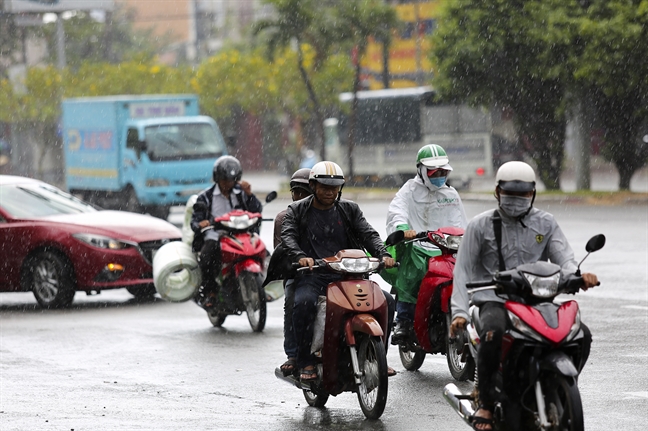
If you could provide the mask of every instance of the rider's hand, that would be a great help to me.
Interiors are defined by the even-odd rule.
[[[407,230],[405,231],[404,232],[404,239],[406,240],[410,240],[415,238],[417,234],[418,233],[414,230]]]
[[[252,194],[251,187],[251,186],[247,181],[241,180],[239,183],[240,186],[244,193],[249,196]]]
[[[381,260],[384,262],[386,268],[392,268],[395,266],[396,260],[391,257],[385,257]]]
[[[582,277],[584,284],[582,287],[583,290],[587,290],[587,289],[595,286],[599,284],[598,279],[596,275],[591,273],[584,273],[583,272]]]
[[[203,220],[199,222],[199,227],[202,228],[208,227],[210,224],[209,220]]]
[[[465,329],[467,322],[466,318],[461,317],[457,317],[453,319],[453,320],[450,327],[450,337],[455,337],[460,331]]]
[[[303,257],[305,258],[300,258],[298,262],[301,267],[305,267],[307,266],[312,270],[313,267],[315,262],[314,263],[314,259],[307,257]]]

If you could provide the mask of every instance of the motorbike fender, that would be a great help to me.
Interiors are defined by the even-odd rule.
[[[449,313],[449,300],[452,290],[452,279],[444,279],[436,277],[424,278],[420,289],[416,304],[414,324],[414,330],[420,345],[426,352],[433,352],[433,347],[430,342],[428,333],[432,314],[437,310],[445,313]],[[445,323],[445,318],[439,320]]]
[[[262,268],[259,262],[253,259],[249,258],[236,263],[234,266],[234,272],[237,278],[241,273],[245,272],[256,273],[262,273]]]
[[[543,370],[549,370],[568,377],[577,377],[579,373],[577,369],[568,355],[561,351],[552,351],[543,358],[540,363],[540,368]]]
[[[365,333],[371,336],[383,337],[384,333],[380,325],[374,316],[367,314],[357,314],[345,322],[345,333],[347,344],[351,346],[356,344],[354,332],[360,332]]]

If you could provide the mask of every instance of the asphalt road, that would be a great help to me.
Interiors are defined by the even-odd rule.
[[[270,302],[267,328],[262,334],[252,334],[245,316],[228,317],[223,329],[212,328],[204,312],[191,302],[176,304],[157,299],[154,303],[137,304],[124,289],[89,297],[77,292],[73,309],[41,311],[30,293],[0,294],[0,430],[346,430],[469,430],[440,395],[444,385],[452,380],[443,357],[429,355],[419,372],[405,372],[399,361],[396,349],[389,349],[388,360],[400,373],[389,380],[388,406],[379,421],[366,421],[353,394],[345,393],[330,399],[325,409],[307,407],[300,391],[274,378],[274,368],[284,361],[282,349],[282,300]],[[595,233],[607,234],[607,247],[587,258],[582,269],[597,273],[603,285],[575,297],[581,305],[582,319],[594,332],[593,352],[579,380],[587,430],[644,430],[648,419],[648,343],[645,336],[648,329],[648,212],[645,205],[595,207],[547,202],[538,204],[555,214],[579,258],[585,257],[584,244]],[[387,201],[360,202],[367,219],[383,234]],[[469,217],[492,207],[491,202],[465,202]],[[268,204],[263,214],[271,218],[288,203],[281,200]],[[266,223],[261,234],[265,242],[271,245],[271,225]]]

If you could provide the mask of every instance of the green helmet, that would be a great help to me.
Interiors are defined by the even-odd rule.
[[[417,167],[423,165],[429,168],[441,168],[449,170],[453,169],[448,165],[449,159],[445,150],[441,146],[434,144],[427,144],[418,151],[417,158]]]

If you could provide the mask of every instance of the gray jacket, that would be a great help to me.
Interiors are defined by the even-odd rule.
[[[506,269],[512,269],[523,263],[532,263],[539,260],[552,262],[561,266],[563,276],[575,272],[577,267],[573,252],[565,236],[552,215],[536,208],[532,208],[529,214],[523,220],[524,225],[500,211],[502,222],[502,252]],[[454,273],[454,284],[451,303],[453,318],[462,317],[468,320],[469,297],[465,283],[472,281],[488,280],[499,268],[499,260],[492,219],[494,211],[489,210],[473,218],[468,224],[458,252]],[[477,293],[471,299],[477,304],[489,301],[505,302],[491,290]]]

